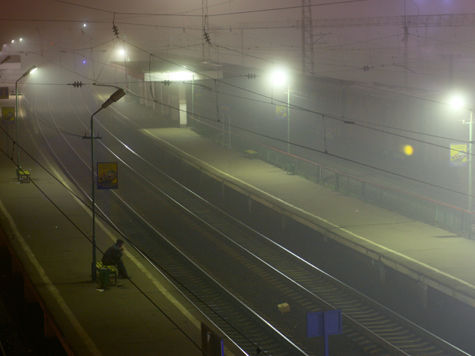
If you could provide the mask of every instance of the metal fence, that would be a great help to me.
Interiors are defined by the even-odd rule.
[[[249,135],[233,133],[232,138],[232,149],[242,152],[251,149],[256,152],[256,156],[260,159],[281,168],[291,174],[295,174],[349,196],[354,197],[371,204],[400,213],[400,214],[447,230],[466,237],[472,237],[472,219],[474,214],[462,208],[399,189],[370,182],[338,171],[332,168],[326,167],[318,163],[287,152],[262,142],[262,138],[254,139]],[[191,120],[191,126],[196,132],[211,139],[219,144],[226,145],[225,136],[229,135],[220,128],[198,120]]]

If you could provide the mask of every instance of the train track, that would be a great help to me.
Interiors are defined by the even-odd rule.
[[[294,354],[318,354],[319,340],[305,338],[305,317],[307,312],[341,308],[343,315],[343,336],[335,337],[339,348],[347,352],[373,355],[390,354],[413,355],[464,355],[465,353],[335,279],[226,213],[185,187],[158,168],[160,162],[145,159],[123,142],[112,132],[103,127],[108,136],[114,140],[113,149],[103,145],[104,153],[114,156],[127,168],[127,183],[141,189],[138,195],[136,190],[124,191],[115,197],[115,204],[126,208],[116,211],[113,221],[128,221],[118,226],[150,260],[154,262],[176,284],[181,286],[182,292],[232,340],[249,354],[289,355]],[[280,312],[276,304],[287,302],[291,311],[284,313]],[[82,157],[70,144],[71,154]],[[159,206],[160,216],[154,213]],[[55,157],[65,163],[65,158]],[[140,201],[147,196],[147,202]]]

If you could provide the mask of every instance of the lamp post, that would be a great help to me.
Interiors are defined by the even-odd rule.
[[[17,172],[21,172],[22,170],[20,159],[20,150],[18,142],[19,142],[18,117],[18,84],[20,80],[27,76],[31,73],[35,71],[37,68],[36,66],[32,66],[17,79],[15,83],[15,118],[14,116],[15,122],[15,142],[18,147],[17,148]]]
[[[268,73],[268,79],[273,88],[281,88],[286,86],[287,90],[287,132],[287,152],[290,153],[290,92],[289,77],[288,70],[283,67],[275,67]]]
[[[473,129],[473,111],[471,108],[467,108],[466,102],[464,97],[460,95],[456,94],[450,97],[448,102],[451,108],[456,111],[459,111],[463,109],[468,110],[469,114],[469,119],[467,123],[465,120],[462,122],[468,124],[469,131],[468,134],[467,161],[468,178],[467,185],[467,209],[470,215],[469,228],[468,233],[470,239],[472,234],[472,199],[473,201],[472,194],[472,151]]]
[[[469,128],[469,132],[468,153],[468,159],[467,157],[468,163],[468,209],[471,214],[472,210],[472,148],[473,132],[472,128],[473,124],[473,111],[469,110],[470,115],[469,116],[469,123],[468,121]],[[469,237],[471,237],[471,225],[470,223]]]
[[[120,88],[113,93],[101,106],[101,107],[92,114],[90,118],[90,137],[86,137],[91,140],[91,198],[92,220],[92,258],[91,273],[92,281],[96,281],[96,246],[95,223],[95,187],[94,180],[95,176],[94,157],[94,139],[97,137],[94,137],[94,116],[98,113],[103,109],[107,108],[108,106],[122,98],[125,94],[124,90]]]

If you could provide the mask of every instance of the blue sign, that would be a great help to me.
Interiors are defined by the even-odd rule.
[[[317,312],[311,312],[307,313],[307,337],[313,337],[324,336],[324,355],[327,356],[329,355],[328,344],[328,336],[331,335],[342,334],[342,321],[341,310],[329,310],[331,311]]]
[[[342,333],[342,325],[341,310],[329,310],[331,311],[319,312],[311,312],[307,313],[307,337],[314,337],[323,336],[326,329],[326,335],[334,335]]]

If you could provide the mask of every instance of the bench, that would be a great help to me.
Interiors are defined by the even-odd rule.
[[[250,149],[248,149],[244,151],[245,157],[249,158],[253,158],[257,157],[258,153],[257,151]]]
[[[30,172],[31,171],[20,168],[17,168],[17,178],[20,183],[30,183]]]
[[[106,288],[110,285],[117,285],[118,277],[118,271],[115,265],[104,265],[101,261],[97,261],[96,264],[96,269],[98,276],[98,282],[101,289],[105,289]]]

